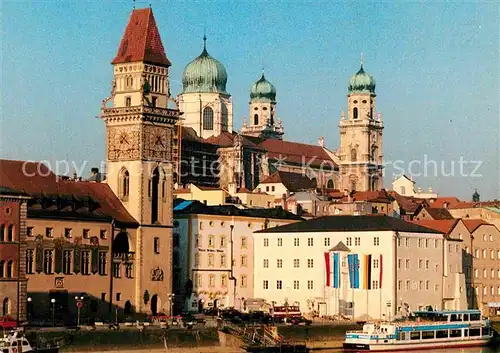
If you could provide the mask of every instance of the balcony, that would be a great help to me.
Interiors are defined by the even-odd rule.
[[[116,261],[129,262],[134,261],[135,257],[135,253],[134,252],[131,252],[127,253],[114,253],[113,256],[113,260]]]

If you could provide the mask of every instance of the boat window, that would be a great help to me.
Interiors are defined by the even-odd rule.
[[[420,340],[420,332],[411,332],[410,339],[413,340]]]
[[[455,337],[461,337],[462,335],[462,334],[461,330],[450,330],[450,338]]]
[[[473,313],[475,314],[470,314],[470,321],[479,321],[480,319],[480,313]]]
[[[405,340],[406,338],[405,332],[399,332],[399,335],[398,340]]]
[[[422,339],[432,339],[436,338],[434,336],[434,331],[423,331],[422,334]]]
[[[489,327],[486,327],[482,328],[482,335],[485,336],[489,336],[490,334],[490,329]]]
[[[457,314],[452,314],[451,317],[450,321],[453,322],[459,321]]]
[[[481,336],[481,329],[469,329],[469,336],[473,337],[474,336]]]
[[[469,314],[463,314],[463,321],[469,321]]]
[[[448,330],[439,330],[437,331],[436,332],[436,338],[448,338]]]

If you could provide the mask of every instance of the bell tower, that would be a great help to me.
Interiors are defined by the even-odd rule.
[[[364,71],[362,60],[361,66],[358,72],[351,77],[348,89],[348,109],[347,118],[343,112],[339,126],[340,132],[340,155],[339,176],[342,190],[355,191],[370,191],[381,190],[383,186],[382,172],[383,168],[382,163],[382,135],[383,125],[380,112],[375,118],[375,80],[371,75]]]
[[[176,131],[179,114],[177,109],[168,107],[171,101],[168,74],[171,64],[166,55],[151,8],[133,10],[116,56],[112,62],[114,75],[112,93],[111,97],[103,101],[102,118],[106,125],[106,175],[107,183],[121,201],[127,210],[139,223],[139,229],[127,231],[129,250],[133,254],[134,264],[135,294],[134,298],[122,298],[123,302],[129,300],[133,303],[135,311],[154,314],[160,311],[169,312],[167,295],[172,292],[172,228],[173,219],[172,202]],[[146,289],[155,299],[155,306],[145,304],[143,299]],[[105,107],[108,100],[112,100],[112,107]]]

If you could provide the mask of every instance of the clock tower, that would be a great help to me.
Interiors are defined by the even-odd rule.
[[[129,212],[141,224],[137,230],[127,232],[129,251],[133,256],[135,287],[135,295],[130,299],[135,311],[152,314],[170,311],[168,297],[172,290],[172,208],[174,163],[176,159],[175,141],[179,111],[175,108],[169,108],[170,94],[168,72],[171,64],[166,55],[151,8],[133,10],[116,56],[112,63],[114,75],[111,97],[103,102],[102,117],[106,125],[106,181]],[[112,107],[106,107],[106,103],[112,100]],[[149,301],[142,299],[151,296]],[[122,298],[123,303],[129,299]]]

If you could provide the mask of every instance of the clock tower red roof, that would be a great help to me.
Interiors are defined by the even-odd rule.
[[[165,66],[171,66],[171,62],[167,58],[154,17],[153,13],[151,8],[133,10],[124,34],[122,38],[118,52],[111,64],[135,62],[142,61],[147,63]]]

